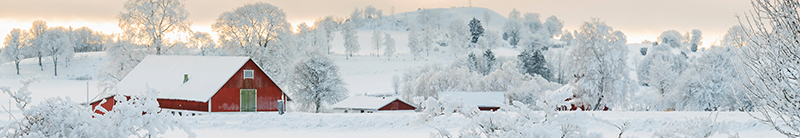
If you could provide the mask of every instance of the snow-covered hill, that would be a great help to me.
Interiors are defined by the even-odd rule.
[[[478,7],[455,7],[451,8],[444,8],[424,9],[420,9],[415,11],[400,13],[393,15],[387,16],[387,18],[393,18],[405,20],[407,22],[413,22],[422,10],[428,10],[435,13],[439,14],[441,18],[437,20],[442,24],[447,24],[452,20],[459,19],[465,22],[467,22],[474,18],[478,19],[483,23],[487,22],[485,18],[488,14],[490,21],[488,21],[488,26],[483,27],[489,30],[500,30],[505,23],[507,19],[504,15],[499,14],[492,10],[486,8]]]

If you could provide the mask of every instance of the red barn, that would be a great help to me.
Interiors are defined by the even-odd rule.
[[[290,100],[282,90],[248,57],[185,56],[148,56],[141,62],[123,79],[117,85],[117,93],[106,97],[107,102],[101,106],[111,111],[114,101],[113,96],[118,94],[127,96],[132,95],[142,95],[148,87],[159,91],[158,102],[161,108],[181,112],[245,112],[268,111],[278,111],[279,100],[286,101]],[[99,104],[100,100],[91,103],[93,108]]]
[[[395,97],[389,98],[383,97],[354,96],[341,101],[331,106],[336,113],[370,113],[386,111],[413,111],[417,108]]]

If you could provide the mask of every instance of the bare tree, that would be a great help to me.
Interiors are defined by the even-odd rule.
[[[745,87],[745,93],[756,105],[755,110],[763,116],[750,115],[756,119],[772,127],[779,132],[789,137],[800,137],[800,79],[800,43],[800,23],[796,22],[800,19],[800,13],[798,13],[799,2],[795,0],[753,0],[752,5],[755,10],[745,15],[744,23],[740,22],[746,35],[747,45],[739,47],[737,51],[741,60],[737,69],[739,73],[745,75],[741,80]]]

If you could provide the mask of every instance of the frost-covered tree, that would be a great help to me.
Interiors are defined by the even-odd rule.
[[[383,17],[382,10],[380,10],[376,8],[372,5],[368,5],[364,10],[363,12],[364,18],[369,20],[370,19],[379,19]]]
[[[441,14],[439,11],[431,10],[421,10],[416,18],[416,24],[419,28],[421,33],[417,35],[419,35],[419,41],[420,50],[426,51],[426,55],[430,55],[430,51],[434,48],[434,43],[436,43],[439,37],[444,34],[440,34],[448,31],[439,28],[444,24],[440,22]]]
[[[343,86],[345,85],[338,73],[338,68],[331,59],[326,56],[319,53],[311,53],[308,57],[302,60],[295,65],[295,73],[294,86],[297,90],[293,95],[297,100],[301,110],[317,113],[323,112],[325,110],[325,106],[339,102],[347,97],[347,89]]]
[[[387,61],[389,59],[395,54],[396,50],[396,43],[395,41],[389,33],[385,33],[384,39],[385,38],[383,45],[385,46],[384,55],[388,56],[387,57]]]
[[[106,41],[106,35],[103,34],[99,32],[96,32],[91,29],[87,27],[79,27],[81,28],[74,29],[72,35],[74,39],[73,41],[75,44],[74,52],[81,52],[102,51],[103,49],[103,45]]]
[[[550,69],[546,66],[548,66],[548,64],[541,50],[528,50],[521,52],[517,57],[518,61],[520,62],[519,65],[521,70],[525,73],[532,75],[537,74],[547,80],[551,80],[552,82],[552,75]]]
[[[5,48],[1,48],[2,52],[0,56],[1,57],[9,61],[13,61],[15,65],[16,73],[18,76],[19,74],[19,64],[25,57],[24,53],[23,48],[26,44],[25,43],[25,32],[18,28],[13,28],[10,32],[5,38],[3,43],[4,47]]]
[[[279,8],[267,3],[257,2],[238,7],[232,11],[227,11],[221,14],[212,25],[212,30],[218,33],[219,44],[223,47],[232,51],[233,55],[249,57],[277,82],[278,85],[284,84],[288,84],[289,77],[292,72],[292,67],[287,65],[293,64],[298,58],[294,57],[297,55],[292,45],[290,24],[286,19],[286,15],[284,11]]]
[[[614,30],[609,26],[597,19],[593,19],[592,21],[584,23],[576,35],[576,41],[569,51],[573,58],[571,62],[573,71],[571,72],[575,78],[571,80],[576,87],[575,95],[579,103],[587,105],[594,110],[601,110],[605,107],[611,107],[624,102],[627,92],[629,80],[628,75],[625,71],[626,67],[625,59],[627,54],[626,37],[622,32]]]
[[[519,11],[514,8],[509,14],[508,17],[508,19],[520,20],[522,19],[521,14]]]
[[[330,49],[332,45],[331,44],[333,40],[335,35],[334,31],[338,30],[339,26],[342,22],[340,21],[344,19],[333,17],[335,16],[325,16],[327,17],[320,18],[315,21],[314,26],[316,29],[325,31],[324,32],[324,34],[327,39],[327,44],[325,48],[325,49],[329,55],[330,53]]]
[[[219,34],[219,43],[225,45],[241,47],[257,46],[260,47],[267,47],[272,45],[278,41],[282,41],[279,36],[286,35],[290,32],[290,25],[286,18],[285,12],[279,8],[267,3],[259,2],[257,3],[247,4],[232,11],[225,12],[219,16],[214,24],[212,24],[212,29]]]
[[[469,29],[471,36],[471,43],[477,43],[478,39],[484,34],[484,29],[482,25],[481,26],[481,21],[475,18],[473,18],[469,23],[468,25],[470,29]]]
[[[504,32],[503,35],[503,39],[508,41],[509,44],[515,47],[516,47],[519,41],[519,38],[520,32],[522,28],[523,27],[521,22],[518,20],[509,20],[504,24],[503,28]]]
[[[25,46],[26,50],[25,50],[27,54],[31,57],[35,57],[34,56],[38,58],[39,65],[41,70],[43,71],[43,67],[41,59],[45,55],[42,50],[41,43],[44,41],[39,38],[45,33],[48,28],[46,21],[40,20],[36,20],[32,22],[32,26],[29,31],[30,35],[29,39],[31,39],[29,44],[31,44],[29,46]]]
[[[358,52],[361,49],[358,40],[357,32],[355,22],[345,22],[342,27],[342,37],[343,35],[345,41],[344,43],[346,56],[352,57],[353,54]]]
[[[533,32],[526,30],[522,30],[519,36],[519,41],[518,46],[523,48],[521,49],[526,50],[531,50],[529,51],[538,50],[547,50],[545,49],[553,46],[553,44],[552,39],[548,38],[546,35],[542,34],[544,32],[542,31],[537,32]]]
[[[148,53],[140,49],[146,48],[126,40],[117,38],[117,41],[104,44],[108,58],[108,64],[104,67],[98,73],[98,77],[100,81],[98,83],[101,93],[106,94],[113,92],[116,88],[116,84],[122,80],[126,75],[148,55]]]
[[[55,27],[47,30],[41,37],[41,46],[43,54],[51,57],[53,62],[54,71],[54,75],[57,76],[57,71],[59,58],[66,58],[70,57],[74,55],[74,44],[69,34],[69,30],[63,27]]]
[[[383,42],[383,33],[380,31],[376,29],[374,31],[373,29],[372,39],[371,43],[373,47],[376,51],[376,54],[379,58],[380,56],[380,49],[382,48]]]
[[[682,73],[676,89],[680,95],[677,107],[678,110],[692,110],[696,111],[700,110],[711,111],[723,110],[728,111],[739,109],[745,109],[747,105],[742,105],[738,104],[749,104],[743,97],[738,97],[739,87],[735,87],[734,82],[739,79],[734,66],[734,52],[731,47],[713,46],[708,49],[704,50],[701,56],[694,60],[688,69]],[[742,100],[737,103],[736,100]]]
[[[191,24],[188,19],[190,13],[184,8],[184,4],[179,0],[129,0],[125,2],[124,11],[117,16],[119,20],[119,26],[123,31],[124,36],[134,42],[145,46],[154,50],[156,55],[160,55],[165,52],[166,48],[169,47],[167,36],[180,33],[189,32]]]
[[[746,22],[741,25],[748,25],[744,30],[748,42],[746,46],[738,47],[737,53],[742,61],[736,72],[743,75],[740,80],[746,87],[745,92],[749,99],[757,103],[754,109],[762,115],[753,117],[766,124],[788,137],[800,137],[800,105],[798,99],[800,99],[800,76],[797,72],[800,68],[800,53],[798,49],[800,45],[800,27],[796,24],[800,17],[800,13],[797,8],[800,4],[796,1],[764,0],[756,0],[751,3],[754,9],[752,14],[745,16]]]
[[[502,39],[500,35],[497,31],[491,30],[487,30],[483,35],[483,37],[478,38],[478,42],[476,47],[483,49],[491,49],[504,46],[505,44]]]
[[[408,36],[408,42],[407,46],[409,49],[409,53],[413,55],[414,59],[418,58],[422,49],[420,43],[419,31],[418,31],[416,27],[412,26],[411,25]]]
[[[570,71],[568,62],[570,57],[568,52],[568,48],[551,48],[546,52],[545,53],[544,58],[547,62],[547,66],[546,66],[550,71],[552,75],[551,81],[552,80],[558,83],[562,84],[566,84],[569,80],[568,71]]]
[[[363,24],[363,11],[357,8],[350,14],[349,22],[353,23],[353,24],[356,28],[360,27],[360,24]]]
[[[543,36],[547,36],[546,32],[542,32],[543,31],[546,31],[540,19],[540,14],[536,13],[525,13],[524,15],[524,19],[522,23],[524,27],[523,28],[531,32],[537,33],[541,32],[545,35]]]
[[[649,49],[646,56],[639,63],[637,67],[637,74],[640,84],[650,86],[658,90],[659,94],[663,94],[670,91],[675,85],[675,81],[680,74],[688,67],[688,62],[685,56],[681,55],[678,50],[671,47],[670,45],[662,43]]]
[[[399,88],[401,84],[401,81],[398,75],[394,75],[392,78],[392,87],[395,93],[395,95],[399,95]]]
[[[747,37],[747,33],[746,35],[743,29],[744,29],[742,26],[738,25],[732,27],[728,29],[727,33],[724,36],[722,41],[722,45],[726,46],[730,46],[739,47],[746,46],[748,42]]]
[[[455,20],[451,20],[448,26],[448,31],[447,35],[449,39],[448,45],[452,51],[454,55],[467,48],[468,48],[470,40],[470,30],[468,26],[461,20],[457,19],[453,19]]]
[[[565,44],[566,42],[565,46],[570,46],[574,40],[573,33],[572,33],[569,31],[565,30],[562,34],[563,34],[560,39],[560,41],[564,42]]]
[[[558,19],[556,16],[551,16],[547,18],[543,25],[547,32],[549,38],[553,38],[556,36],[560,36],[562,33],[562,29],[564,25],[563,26],[563,21]]]
[[[219,56],[226,55],[225,52],[220,49],[216,46],[216,44],[211,37],[211,35],[205,32],[194,32],[187,42],[189,47],[192,48],[197,48],[201,51],[196,55],[205,56]]]
[[[674,48],[680,47],[681,46],[681,42],[685,40],[683,38],[680,33],[681,32],[679,32],[675,30],[669,30],[661,33],[662,34],[658,37],[658,41],[662,44],[665,44],[670,46]]]
[[[690,45],[690,49],[692,52],[696,52],[698,46],[702,45],[702,39],[703,39],[702,35],[702,31],[698,30],[699,29],[695,29],[691,31],[691,35],[689,41]]]

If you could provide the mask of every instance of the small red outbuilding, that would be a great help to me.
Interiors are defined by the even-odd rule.
[[[389,111],[413,111],[417,108],[395,97],[379,97],[357,96],[354,97],[350,97],[335,104],[331,106],[335,113],[369,113]]]
[[[141,62],[123,79],[117,85],[117,93],[111,94],[104,98],[107,102],[101,105],[108,110],[113,109],[114,95],[142,95],[149,87],[159,91],[158,102],[161,108],[176,111],[209,112],[245,112],[268,111],[278,111],[279,101],[291,101],[284,92],[248,57],[185,56],[148,56]],[[101,100],[90,103],[94,109]]]

